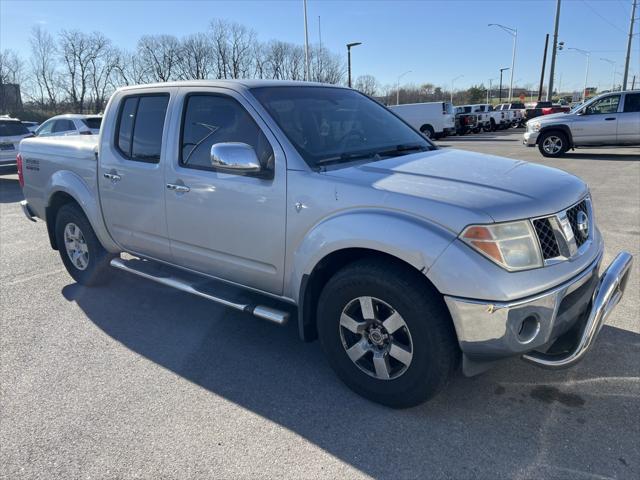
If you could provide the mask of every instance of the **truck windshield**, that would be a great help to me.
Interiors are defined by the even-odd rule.
[[[374,161],[384,157],[403,155],[435,148],[430,142],[381,105],[356,91],[340,88],[305,86],[281,87],[262,87],[251,89],[252,93],[273,118],[306,162],[313,168],[328,164],[344,163],[359,160]]]

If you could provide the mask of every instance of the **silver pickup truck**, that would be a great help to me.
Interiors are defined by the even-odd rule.
[[[351,89],[308,83],[261,81],[198,81],[120,88],[109,101],[99,136],[24,139],[19,146],[18,167],[25,198],[22,207],[28,218],[45,220],[50,240],[73,279],[84,285],[95,285],[111,277],[116,268],[282,325],[294,312],[302,340],[319,339],[331,366],[348,386],[369,399],[397,408],[422,403],[441,389],[459,364],[467,375],[477,374],[501,359],[518,356],[543,368],[571,367],[585,355],[606,319],[623,295],[632,258],[623,252],[600,274],[604,243],[597,228],[588,187],[581,180],[565,172],[522,161],[439,148],[382,105]]]

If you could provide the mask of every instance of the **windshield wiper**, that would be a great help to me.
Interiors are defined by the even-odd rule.
[[[379,149],[363,152],[344,153],[340,155],[326,158],[316,161],[316,165],[324,165],[332,163],[336,163],[362,159],[366,159],[370,158],[374,161],[378,160],[382,157],[396,156],[408,154],[417,151],[425,151],[430,150],[428,146],[421,144],[399,144],[392,148],[380,150]]]
[[[390,149],[377,152],[381,156],[394,156],[408,154],[412,152],[419,151],[425,151],[430,150],[428,146],[421,144],[401,144]]]
[[[316,165],[323,165],[333,163],[345,162],[355,160],[378,157],[377,151],[367,151],[369,152],[364,152],[344,153],[340,155],[326,158],[315,161]]]

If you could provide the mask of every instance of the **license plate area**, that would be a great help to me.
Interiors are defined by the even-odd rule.
[[[10,151],[15,150],[14,144],[12,143],[4,143],[0,144],[0,150],[3,151]]]

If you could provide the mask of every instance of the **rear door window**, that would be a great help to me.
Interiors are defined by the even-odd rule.
[[[632,93],[634,94],[627,93],[625,97],[624,109],[624,113],[640,112],[640,93]]]
[[[149,163],[158,163],[160,159],[164,124],[169,98],[169,94],[161,94],[157,95],[143,95],[127,97],[122,103],[118,119],[117,133],[115,142],[118,149],[122,155],[131,160]]]

